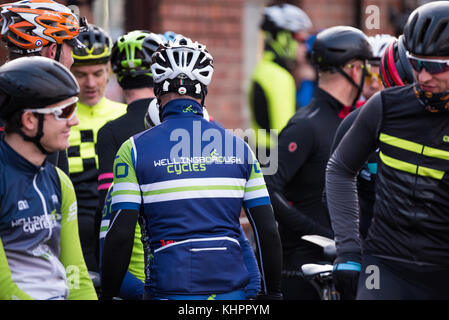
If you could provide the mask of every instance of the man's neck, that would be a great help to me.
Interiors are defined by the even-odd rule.
[[[135,101],[142,99],[153,98],[154,96],[154,92],[153,88],[141,88],[137,89],[127,89],[123,91],[125,99],[125,100],[128,105]]]
[[[16,152],[31,163],[37,166],[41,166],[44,162],[46,158],[46,155],[42,153],[34,143],[24,140],[19,134],[15,133],[9,133],[5,135],[5,142]]]
[[[341,103],[346,106],[352,105],[355,96],[354,93],[354,87],[347,81],[335,81],[333,82],[319,82],[318,87],[325,91]]]

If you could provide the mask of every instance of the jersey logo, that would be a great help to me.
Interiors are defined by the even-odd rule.
[[[443,142],[448,143],[449,143],[449,136],[445,135],[444,137],[443,135]]]
[[[54,193],[51,197],[53,204],[56,204],[54,205],[58,204],[59,201],[57,195],[55,194]]]
[[[194,107],[191,105],[189,105],[189,106],[184,109],[183,108],[183,113],[191,112],[196,113],[198,112],[192,108]]]
[[[211,151],[210,156],[213,157],[218,157],[219,155],[216,149],[215,148]]]
[[[28,206],[27,200],[19,200],[18,203],[18,210],[21,211],[26,210],[24,209],[29,209],[29,204]]]
[[[115,166],[115,177],[118,178],[124,178],[128,176],[128,168],[129,168],[127,164],[125,163],[117,163]]]
[[[288,146],[288,148],[289,152],[293,152],[296,151],[298,146],[297,145],[295,142],[291,142]]]

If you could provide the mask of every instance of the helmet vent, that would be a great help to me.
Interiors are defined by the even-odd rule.
[[[441,23],[438,27],[436,32],[435,33],[435,41],[437,41],[443,33],[446,28],[448,24],[447,20],[446,22]]]
[[[431,22],[431,19],[426,19],[422,28],[421,29],[421,34],[419,36],[419,43],[423,43],[424,39],[428,29]]]
[[[189,65],[193,57],[193,52],[188,52],[187,55],[187,65]]]

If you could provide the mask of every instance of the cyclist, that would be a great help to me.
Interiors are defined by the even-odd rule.
[[[153,85],[151,70],[151,56],[163,41],[158,35],[145,31],[135,30],[119,37],[113,46],[111,56],[112,71],[116,74],[119,84],[123,89],[124,96],[128,106],[125,114],[105,124],[98,132],[97,147],[99,163],[98,178],[99,208],[104,208],[102,214],[97,212],[97,229],[100,233],[100,265],[101,259],[103,242],[109,222],[110,211],[109,206],[105,205],[106,196],[111,185],[113,176],[112,169],[115,156],[121,145],[130,137],[145,130],[144,119],[150,103],[154,98]],[[122,284],[119,297],[125,299],[141,299],[143,292],[144,271],[143,248],[140,239],[140,226],[136,225],[134,246],[129,269]]]
[[[121,145],[130,137],[140,132],[145,130],[144,123],[144,118],[150,103],[154,98],[153,84],[153,80],[150,67],[151,63],[151,56],[158,47],[163,41],[158,35],[145,31],[132,31],[118,38],[113,47],[111,58],[112,70],[116,74],[119,84],[123,89],[125,100],[128,105],[126,114],[112,121],[105,124],[98,132],[97,146],[99,163],[98,180],[98,187],[100,208],[103,207],[106,194],[112,182],[113,175],[112,168],[115,156]]]
[[[5,137],[0,142],[0,200],[0,299],[93,299],[97,298],[84,261],[78,236],[76,199],[72,184],[66,174],[46,160],[47,154],[67,148],[70,128],[78,123],[76,115],[76,104],[79,88],[73,75],[61,63],[42,57],[23,57],[7,63],[0,68],[0,117],[5,120]]]
[[[133,246],[129,265],[122,282],[118,297],[127,300],[139,300],[143,298],[145,273],[144,269],[144,252],[141,237],[141,232],[140,225],[136,223]],[[248,284],[245,288],[245,297],[247,300],[256,298],[260,288],[260,275],[258,265],[252,248],[241,226],[240,229],[240,235],[238,239],[244,258],[245,265],[250,275],[250,280]],[[113,185],[111,185],[107,194],[101,222],[100,239],[100,259],[101,259],[104,242],[110,223],[111,214],[112,194]],[[101,268],[101,260],[100,261]]]
[[[390,43],[397,38],[387,34],[377,34],[377,35],[369,37],[368,38],[370,42],[373,52],[372,58],[368,60],[369,68],[367,71],[367,74],[365,78],[364,89],[363,87],[362,95],[365,101],[369,99],[373,95],[380,90],[384,88],[381,79],[380,72],[381,57],[382,59],[383,54]]]
[[[84,44],[85,48],[73,50],[74,63],[71,70],[80,85],[80,100],[77,105],[80,123],[72,128],[69,140],[70,144],[68,151],[70,177],[74,185],[77,197],[79,213],[79,228],[81,243],[87,266],[89,271],[98,272],[98,232],[95,218],[98,208],[98,184],[97,180],[98,160],[96,149],[98,131],[105,123],[122,115],[126,112],[126,105],[107,99],[104,95],[110,71],[110,60],[112,41],[105,31],[94,25],[89,25],[88,30],[80,33],[79,38]]]
[[[84,46],[76,39],[79,33],[80,27],[77,17],[65,6],[53,1],[47,0],[38,1],[34,0],[25,0],[12,3],[4,4],[0,6],[1,26],[2,24],[1,38],[6,43],[8,50],[8,58],[11,60],[25,56],[42,56],[58,61],[68,68],[73,64],[72,49]],[[48,155],[48,161],[56,165],[68,174],[67,152],[58,152]],[[85,20],[81,19],[81,27],[85,28]]]
[[[328,213],[322,201],[325,170],[335,132],[342,119],[342,111],[345,105],[353,105],[361,94],[365,72],[366,61],[372,54],[367,36],[361,31],[353,27],[337,26],[321,31],[314,42],[312,57],[319,70],[318,86],[315,91],[314,98],[308,106],[299,109],[279,135],[278,162],[278,171],[273,175],[266,175],[265,178],[279,226],[283,249],[283,292],[285,299],[319,299],[317,293],[308,281],[298,278],[292,278],[288,276],[301,268],[301,265],[324,260],[321,248],[302,240],[300,235],[316,234],[332,238],[333,234],[330,225]]]
[[[449,89],[448,47],[449,33],[445,28],[449,11],[449,2],[433,2],[417,7],[410,16],[404,28],[404,36],[408,59],[414,71],[416,83],[383,90],[372,97],[361,110],[353,125],[343,138],[328,163],[326,178],[327,199],[336,241],[337,255],[334,265],[334,278],[338,289],[350,294],[357,292],[357,299],[447,299],[449,244],[448,221],[447,214],[449,207],[447,173],[449,169],[449,149],[446,136],[449,120],[447,109]],[[363,242],[363,255],[358,230],[359,212],[357,202],[356,174],[370,154],[378,148],[380,161],[376,181],[376,197],[373,215],[367,237]],[[367,266],[376,266],[375,273]]]
[[[396,37],[386,46],[381,57],[381,62],[379,71],[382,82],[382,86],[385,88],[396,86],[402,86],[405,84],[410,84],[414,82],[412,69],[406,56],[406,50],[404,46],[404,39],[402,34],[397,41]],[[375,198],[375,183],[379,158],[375,151],[364,165],[358,176],[357,184],[359,200],[360,216],[359,227],[362,239],[366,237],[369,225],[373,215],[373,210]],[[361,109],[356,109],[347,116],[338,127],[331,150],[331,155],[345,134],[352,125],[359,113]]]
[[[281,261],[281,248],[273,214],[261,171],[250,149],[243,141],[215,124],[202,119],[204,102],[213,71],[212,58],[204,46],[183,37],[179,37],[173,42],[169,42],[159,48],[153,56],[152,71],[155,87],[155,93],[161,107],[161,124],[127,140],[120,149],[114,164],[114,187],[112,195],[112,222],[106,237],[103,250],[102,271],[103,294],[108,298],[116,295],[129,262],[135,226],[139,215],[143,226],[143,240],[146,251],[146,266],[145,299],[246,299],[244,290],[249,280],[238,240],[241,233],[239,219],[242,205],[246,208],[254,229],[259,237],[262,276],[263,282],[261,293],[264,298],[281,299],[279,284]],[[210,146],[207,135],[215,137],[217,144]],[[183,138],[183,150],[179,150],[179,133]],[[218,141],[222,141],[222,147],[218,146]]]
[[[270,148],[275,147],[268,131],[272,129],[281,130],[296,111],[296,84],[292,73],[296,67],[297,52],[300,45],[305,47],[305,40],[308,34],[308,30],[312,28],[312,24],[306,13],[296,6],[289,4],[280,4],[265,8],[262,22],[260,26],[264,33],[264,50],[262,59],[257,63],[251,79],[249,93],[249,102],[251,114],[251,125],[254,130],[265,129],[268,134],[261,136],[257,134],[256,149],[266,149],[268,154]]]
[[[384,52],[381,61],[380,70],[380,74],[383,85],[385,88],[390,87],[407,85],[408,84],[412,84],[415,80],[411,66],[407,58],[406,53],[407,51],[405,47],[404,40],[404,35],[400,35],[398,39],[392,41]]]

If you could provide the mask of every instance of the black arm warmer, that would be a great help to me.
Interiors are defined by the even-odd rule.
[[[360,259],[361,250],[360,246],[359,227],[359,211],[357,185],[357,181],[356,177],[359,171],[372,152],[377,148],[377,140],[382,120],[382,103],[380,94],[376,94],[362,107],[360,112],[353,124],[336,148],[328,163],[326,171],[326,189],[327,201],[333,229],[335,234],[337,253],[339,257],[346,257],[356,261]]]
[[[120,210],[111,214],[111,223],[105,239],[102,257],[101,279],[102,287],[102,295],[104,299],[111,299],[119,293],[123,278],[128,268],[133,246],[135,230],[138,217],[138,212],[134,210]]]
[[[253,229],[256,241],[258,262],[261,270],[262,288],[263,294],[274,296],[281,296],[281,291],[280,287],[282,264],[282,249],[279,234],[271,205],[262,205],[246,210],[246,213]]]

